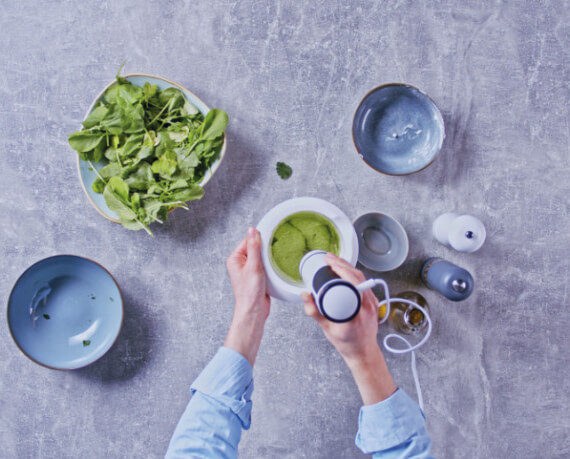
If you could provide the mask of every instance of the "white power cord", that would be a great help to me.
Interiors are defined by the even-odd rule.
[[[415,302],[408,299],[400,298],[391,298],[388,285],[383,279],[376,278],[367,280],[356,287],[359,293],[378,285],[382,285],[386,299],[378,303],[378,308],[386,305],[386,311],[383,318],[379,321],[379,325],[385,323],[388,319],[391,309],[391,302],[398,302],[407,304],[417,309],[423,314],[427,321],[427,330],[424,336],[417,344],[413,345],[404,337],[395,333],[390,333],[384,337],[383,342],[385,349],[394,354],[403,354],[411,352],[411,364],[414,381],[418,398],[418,403],[423,412],[423,398],[417,370],[416,363],[415,351],[426,343],[430,336],[432,331],[432,320],[427,310]],[[394,348],[387,343],[391,339],[398,339],[408,346],[405,348]]]

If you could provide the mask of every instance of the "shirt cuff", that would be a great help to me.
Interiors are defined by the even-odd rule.
[[[418,404],[414,401],[401,389],[398,390],[388,398],[376,404],[361,407],[359,418],[359,428],[355,442],[357,447],[366,454],[389,449],[401,444],[409,439],[419,431],[425,428],[425,417]]]
[[[197,391],[205,395],[209,396],[230,408],[239,418],[244,429],[249,429],[251,422],[251,410],[252,406],[251,397],[253,390],[253,368],[247,359],[237,352],[227,347],[221,347],[213,358],[196,379],[191,386],[192,396]]]

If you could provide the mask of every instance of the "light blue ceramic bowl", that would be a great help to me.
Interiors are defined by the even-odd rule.
[[[7,311],[9,328],[13,338],[24,354],[37,363],[50,368],[63,370],[76,369],[88,365],[101,357],[111,348],[118,336],[122,325],[124,314],[122,296],[118,285],[110,273],[100,265],[88,259],[71,255],[59,255],[39,261],[27,269],[20,277],[13,288],[9,298]]]
[[[79,176],[84,190],[89,200],[95,208],[101,215],[110,220],[118,223],[119,219],[116,213],[108,208],[103,195],[93,191],[92,186],[97,177],[96,173],[92,169],[89,163],[80,159],[78,155],[78,160]],[[178,84],[158,76],[142,74],[131,74],[122,76],[136,86],[143,87],[146,82],[152,85],[157,85],[161,90],[173,87],[182,91],[185,96],[204,116],[209,112],[210,108],[199,98],[192,92]],[[226,137],[224,136],[223,143],[218,157],[214,162],[200,183],[203,187],[211,178],[220,165],[226,150]],[[85,117],[92,111],[95,105],[103,96],[106,90],[115,84],[117,80],[112,80],[99,94],[95,99],[89,108]],[[105,159],[101,161],[93,164],[94,168],[99,170],[109,163]]]
[[[409,249],[409,241],[405,230],[401,224],[395,219],[389,215],[378,212],[371,212],[362,215],[354,221],[354,226],[358,239],[359,249],[358,262],[364,266],[375,271],[382,272],[390,271],[396,269],[406,260]]]
[[[367,94],[357,108],[353,121],[353,138],[357,151],[367,164],[379,172],[391,175],[405,175],[420,171],[432,163],[440,150],[444,139],[444,123],[441,113],[433,101],[426,95],[415,87],[401,84],[388,84],[376,88]]]

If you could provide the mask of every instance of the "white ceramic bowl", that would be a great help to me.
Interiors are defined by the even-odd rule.
[[[262,219],[257,226],[262,238],[262,257],[267,276],[267,288],[269,295],[275,298],[289,302],[299,302],[301,293],[308,290],[302,283],[294,284],[283,279],[273,268],[270,258],[270,246],[273,233],[278,224],[290,215],[300,212],[313,212],[321,215],[331,221],[338,231],[340,239],[340,249],[339,256],[355,266],[358,258],[358,241],[356,233],[350,219],[337,207],[325,200],[309,197],[301,197],[285,201],[272,208]]]

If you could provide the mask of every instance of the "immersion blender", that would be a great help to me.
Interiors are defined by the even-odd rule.
[[[378,323],[384,323],[390,315],[391,302],[396,302],[408,304],[419,310],[424,316],[427,322],[427,329],[424,336],[417,344],[413,345],[405,338],[398,334],[392,333],[385,336],[383,342],[385,348],[392,353],[401,354],[411,352],[412,358],[412,370],[418,396],[419,405],[423,410],[423,400],[415,363],[415,350],[422,346],[429,338],[432,328],[432,323],[428,310],[417,303],[407,298],[391,298],[387,283],[382,279],[369,279],[356,286],[338,276],[325,261],[326,252],[321,250],[313,250],[304,255],[299,264],[299,270],[304,284],[311,293],[318,311],[329,320],[340,323],[352,320],[359,312],[361,305],[360,293],[377,285],[382,285],[384,289],[385,299],[376,306],[379,307],[386,306],[386,312],[383,319]],[[391,339],[397,339],[405,344],[406,348],[394,348],[387,343]]]
[[[321,250],[313,250],[304,255],[299,264],[299,270],[304,284],[310,291],[312,295],[316,306],[319,312],[328,319],[334,322],[347,322],[353,319],[359,312],[361,305],[360,293],[368,288],[361,288],[362,284],[355,286],[351,283],[340,278],[327,264],[325,260],[326,252]]]
[[[317,308],[322,315],[333,322],[347,322],[353,319],[359,312],[361,305],[361,293],[380,284],[384,287],[385,300],[379,303],[377,307],[386,306],[387,310],[383,319],[378,323],[384,323],[390,314],[391,303],[397,302],[406,304],[417,309],[428,318],[430,324],[429,313],[426,308],[409,298],[391,298],[387,283],[382,279],[369,279],[356,286],[338,276],[325,261],[326,252],[322,250],[314,250],[305,254],[299,263],[299,270],[305,287],[310,290]],[[409,352],[410,348],[404,351]],[[426,340],[422,340],[421,345]]]

